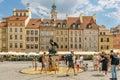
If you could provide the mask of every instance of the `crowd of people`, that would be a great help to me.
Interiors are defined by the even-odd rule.
[[[98,54],[94,54],[93,58],[93,62],[94,70],[98,70],[100,73],[101,71],[104,72],[105,75],[107,75],[109,69],[110,70],[111,69],[112,76],[111,80],[117,80],[117,70],[120,70],[120,54],[119,53],[115,53],[112,49],[110,52],[111,53],[107,53],[103,52]]]
[[[119,64],[120,60],[120,54],[116,53],[112,50],[111,50],[109,54],[104,52],[102,52],[98,54],[94,54],[93,57],[93,68],[95,71],[104,72],[105,75],[107,75],[109,69],[111,69],[112,76],[111,80],[117,80],[117,70],[120,70],[120,62]],[[86,71],[88,67],[88,64],[86,64],[83,62],[84,58],[81,54],[80,57],[76,57],[74,54],[74,50],[73,52],[72,50],[70,54],[65,56],[64,59],[65,62],[68,67],[67,71],[66,72],[66,76],[69,76],[69,72],[72,71],[69,69],[72,69],[74,73],[75,77],[78,73],[80,68],[82,68],[83,67]],[[53,71],[52,70],[55,71],[55,75],[59,70],[59,59],[55,59],[54,63],[53,64],[53,60],[50,54],[47,60],[46,57],[46,53],[44,52],[42,56],[39,58],[42,59],[38,62],[41,62],[42,66],[40,72],[42,75],[43,70],[46,74],[48,70],[49,71]],[[34,61],[35,63],[34,68],[35,66],[35,70],[37,70],[37,65],[36,61]],[[47,64],[48,66],[46,69]],[[48,61],[48,65],[47,63]],[[54,70],[53,69],[54,67]]]

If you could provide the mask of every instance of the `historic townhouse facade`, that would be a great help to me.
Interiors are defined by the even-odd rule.
[[[7,27],[6,29],[7,25],[5,22],[1,22],[0,25],[0,51],[7,51],[7,45],[8,47],[7,42],[8,44],[7,37]]]
[[[31,52],[48,51],[50,47],[50,42],[49,44],[50,39],[51,39],[58,43],[59,47],[58,46],[57,51],[68,51],[72,50],[79,51],[97,51],[105,49],[109,49],[113,48],[112,46],[113,36],[109,35],[108,34],[108,30],[103,36],[105,30],[104,27],[100,27],[96,22],[96,14],[95,14],[92,16],[83,16],[83,14],[81,14],[77,17],[72,17],[68,15],[66,15],[66,19],[57,19],[57,15],[56,6],[54,3],[52,6],[51,14],[51,18],[49,19],[44,19],[44,16],[42,15],[41,14],[41,18],[31,18],[31,12],[29,8],[25,10],[18,10],[14,9],[13,12],[13,16],[3,18],[3,22],[0,23],[0,51],[6,51],[25,52]],[[100,41],[104,38],[104,43]],[[105,42],[106,41],[107,39],[107,42]]]
[[[110,31],[106,29],[106,27],[102,25],[102,26],[99,27],[99,51],[101,51],[113,49],[113,40],[114,36],[110,33]]]
[[[26,38],[25,36],[26,40],[25,38],[26,43],[25,46],[26,46],[26,50],[24,51],[29,52],[39,52],[39,45],[40,47],[39,38],[39,28],[40,20],[38,19],[30,19],[29,23],[28,24],[25,29]]]

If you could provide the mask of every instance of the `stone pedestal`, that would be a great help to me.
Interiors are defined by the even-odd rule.
[[[55,66],[56,60],[57,58],[59,62],[59,58],[58,55],[51,55],[52,61],[52,69],[50,70],[54,71],[56,67]],[[46,56],[47,61],[46,66],[47,70],[50,71],[49,67],[49,63],[48,58],[49,60],[49,56],[50,55]],[[58,66],[59,68],[59,65]]]

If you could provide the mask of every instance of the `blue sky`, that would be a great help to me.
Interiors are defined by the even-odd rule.
[[[120,4],[120,0],[68,0],[70,1],[62,0],[56,0],[55,2],[57,7],[58,17],[60,19],[64,19],[66,16],[67,13],[69,16],[79,16],[81,12],[85,16],[91,16],[96,13],[97,17],[97,24],[100,25],[105,25],[109,30],[111,27],[115,27],[120,24],[120,7],[119,9]],[[12,13],[14,8],[19,9],[24,9],[28,6],[25,5],[28,3],[30,4],[30,8],[32,12],[32,17],[35,18],[40,18],[40,14],[44,14],[45,19],[46,18],[50,18],[51,5],[52,5],[54,0],[0,0],[0,20],[1,22],[3,17],[11,16],[14,13]]]

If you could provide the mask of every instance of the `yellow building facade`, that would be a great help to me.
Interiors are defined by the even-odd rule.
[[[114,36],[111,34],[109,30],[107,30],[105,26],[100,26],[99,29],[99,51],[103,51],[113,49],[113,40]]]

